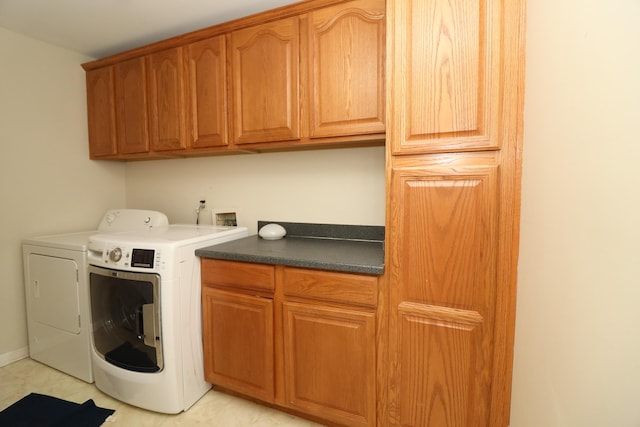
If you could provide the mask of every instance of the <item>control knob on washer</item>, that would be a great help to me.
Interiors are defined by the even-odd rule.
[[[118,262],[122,257],[122,250],[119,248],[113,248],[109,253],[109,259],[113,262]]]

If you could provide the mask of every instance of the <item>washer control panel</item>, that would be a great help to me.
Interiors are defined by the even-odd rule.
[[[100,248],[90,244],[88,255],[90,264],[101,266],[108,268],[123,270],[146,271],[161,271],[163,264],[162,250],[158,247],[152,248],[148,248],[129,246],[116,242],[105,242]]]

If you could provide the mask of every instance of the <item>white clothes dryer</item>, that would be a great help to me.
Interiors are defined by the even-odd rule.
[[[157,211],[125,209],[115,209],[106,212],[96,230],[28,238],[22,244],[29,347],[29,354],[31,358],[90,383],[94,382],[91,360],[90,310],[88,284],[87,257],[87,246],[90,236],[99,233],[113,233],[125,230],[138,230],[168,225],[167,216]]]

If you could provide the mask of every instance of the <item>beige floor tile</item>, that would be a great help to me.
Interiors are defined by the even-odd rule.
[[[4,409],[30,393],[40,393],[79,403],[92,398],[97,406],[117,411],[104,422],[103,427],[135,426],[140,427],[189,427],[193,426],[226,427],[318,427],[318,424],[249,401],[212,390],[207,393],[187,411],[176,415],[161,414],[141,409],[116,400],[98,390],[95,385],[87,383],[28,358],[0,368],[0,410]]]

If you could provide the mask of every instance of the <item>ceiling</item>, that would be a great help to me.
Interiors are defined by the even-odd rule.
[[[296,0],[0,0],[0,26],[17,33],[61,47],[96,59],[167,38],[284,5],[296,2]]]

